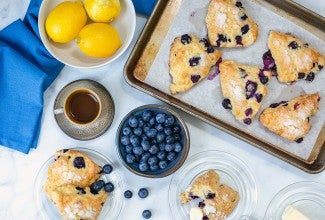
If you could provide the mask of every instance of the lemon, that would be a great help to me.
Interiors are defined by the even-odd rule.
[[[105,23],[92,23],[83,27],[80,32],[78,36],[76,41],[78,45],[82,52],[89,56],[100,58],[104,58],[113,55],[116,51],[122,44],[122,42],[116,29],[112,25]]]
[[[114,20],[119,16],[120,12],[120,1],[118,0],[85,0],[84,3],[85,8],[90,19],[94,21],[95,22],[110,22]]]
[[[51,11],[46,19],[45,23],[45,27],[47,35],[55,42],[61,43],[65,43],[70,41],[74,39],[78,34],[87,21],[87,14],[83,6],[81,1],[74,2],[70,1],[66,1],[59,4]]]

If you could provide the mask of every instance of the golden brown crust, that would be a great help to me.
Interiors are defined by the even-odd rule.
[[[260,69],[256,66],[250,66],[242,64],[237,63],[229,60],[225,60],[219,64],[220,76],[221,87],[223,95],[225,99],[223,105],[225,108],[225,102],[229,102],[228,109],[230,109],[238,121],[250,124],[259,110],[264,99],[267,93],[267,88],[266,84],[270,76],[270,72],[265,71],[260,73]]]
[[[318,93],[308,95],[300,96],[293,99],[288,102],[283,101],[283,102],[273,104],[268,108],[264,109],[259,118],[260,122],[267,128],[273,132],[289,140],[294,141],[301,142],[303,137],[310,131],[311,125],[309,119],[318,109],[318,105],[320,98]]]
[[[314,78],[314,75],[322,69],[325,64],[325,57],[314,49],[309,47],[307,44],[296,37],[290,34],[284,34],[274,31],[270,31],[268,42],[268,46],[275,61],[277,74],[277,79],[281,82],[287,83],[291,83],[300,79],[305,79],[311,82]]]
[[[255,42],[257,38],[258,34],[258,27],[256,23],[252,20],[243,7],[242,3],[236,0],[211,0],[208,9],[207,15],[205,20],[207,25],[209,39],[212,45],[216,46],[225,47],[233,47],[248,46]]]
[[[213,49],[212,47],[208,47],[213,51],[207,52],[207,48],[201,38],[201,43],[197,36],[193,35],[182,35],[184,36],[175,38],[171,46],[169,60],[170,74],[172,77],[172,82],[170,86],[170,90],[172,94],[189,90],[193,86],[198,82],[205,78],[208,75],[211,68],[218,61],[221,56],[221,52]],[[206,41],[207,45],[209,43]]]

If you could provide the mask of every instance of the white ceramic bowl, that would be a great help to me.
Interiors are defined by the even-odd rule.
[[[45,21],[48,15],[52,9],[65,0],[43,0],[40,8],[38,20],[38,27],[42,41],[47,50],[57,59],[63,63],[70,66],[80,68],[88,68],[99,67],[109,63],[121,56],[128,47],[133,37],[135,29],[136,23],[136,17],[135,10],[133,4],[131,0],[120,0],[121,6],[121,12],[119,16],[111,23],[117,30],[123,43],[121,47],[111,56],[107,58],[96,58],[85,55],[79,48],[74,40],[68,43],[56,43],[50,40],[47,35],[45,29]]]

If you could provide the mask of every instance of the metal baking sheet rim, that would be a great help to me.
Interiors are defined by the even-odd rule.
[[[164,40],[165,36],[162,32],[166,34],[169,27],[180,6],[182,0],[158,0],[157,4],[152,14],[149,18],[139,38],[128,59],[124,68],[124,77],[127,83],[139,90],[165,102],[181,110],[210,124],[215,127],[240,139],[308,173],[317,173],[322,172],[325,168],[325,123],[316,142],[314,149],[311,153],[309,159],[305,160],[278,147],[263,141],[229,124],[225,123],[195,107],[183,102],[178,99],[151,86],[143,82],[158,51],[160,46],[159,42]],[[268,1],[262,0],[253,0],[260,4],[273,10],[291,20],[298,21],[300,25],[303,25],[306,30],[311,31],[320,38],[324,40],[325,24],[325,18],[324,18],[293,2],[286,0],[285,1],[277,0]],[[284,8],[290,11],[284,11]],[[295,17],[296,14],[300,17]]]

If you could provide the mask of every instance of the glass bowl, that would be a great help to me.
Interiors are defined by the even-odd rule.
[[[123,193],[123,188],[122,190],[124,184],[122,180],[120,175],[114,167],[114,163],[109,159],[100,153],[90,149],[84,148],[73,148],[73,150],[77,150],[86,154],[97,164],[102,167],[106,164],[111,164],[113,167],[113,171],[109,174],[105,174],[100,177],[106,182],[111,181],[115,187],[113,192],[110,193],[103,207],[98,219],[100,220],[105,219],[117,219],[120,213],[124,200],[122,197]],[[44,220],[45,219],[60,219],[60,215],[56,207],[48,198],[45,193],[43,188],[47,178],[47,173],[49,165],[54,162],[55,155],[53,155],[42,165],[36,177],[35,182],[35,189],[34,193],[35,199],[37,203],[38,208]]]
[[[219,151],[205,151],[190,157],[185,165],[173,175],[169,189],[169,202],[171,211],[174,219],[182,220],[189,219],[189,214],[191,207],[197,206],[196,202],[190,202],[186,204],[181,204],[180,202],[179,195],[187,189],[198,176],[211,169],[216,171],[220,177],[220,182],[228,185],[238,192],[240,196],[239,202],[233,212],[225,219],[237,219],[235,220],[246,218],[254,213],[257,203],[257,192],[255,179],[246,164],[238,158],[228,153]]]
[[[289,185],[276,194],[270,203],[267,209],[266,213],[264,217],[265,220],[282,220],[282,215],[287,207],[290,206],[296,209],[304,215],[310,219],[315,220],[325,220],[325,185],[316,182],[308,181],[302,181],[304,182],[299,182]]]

